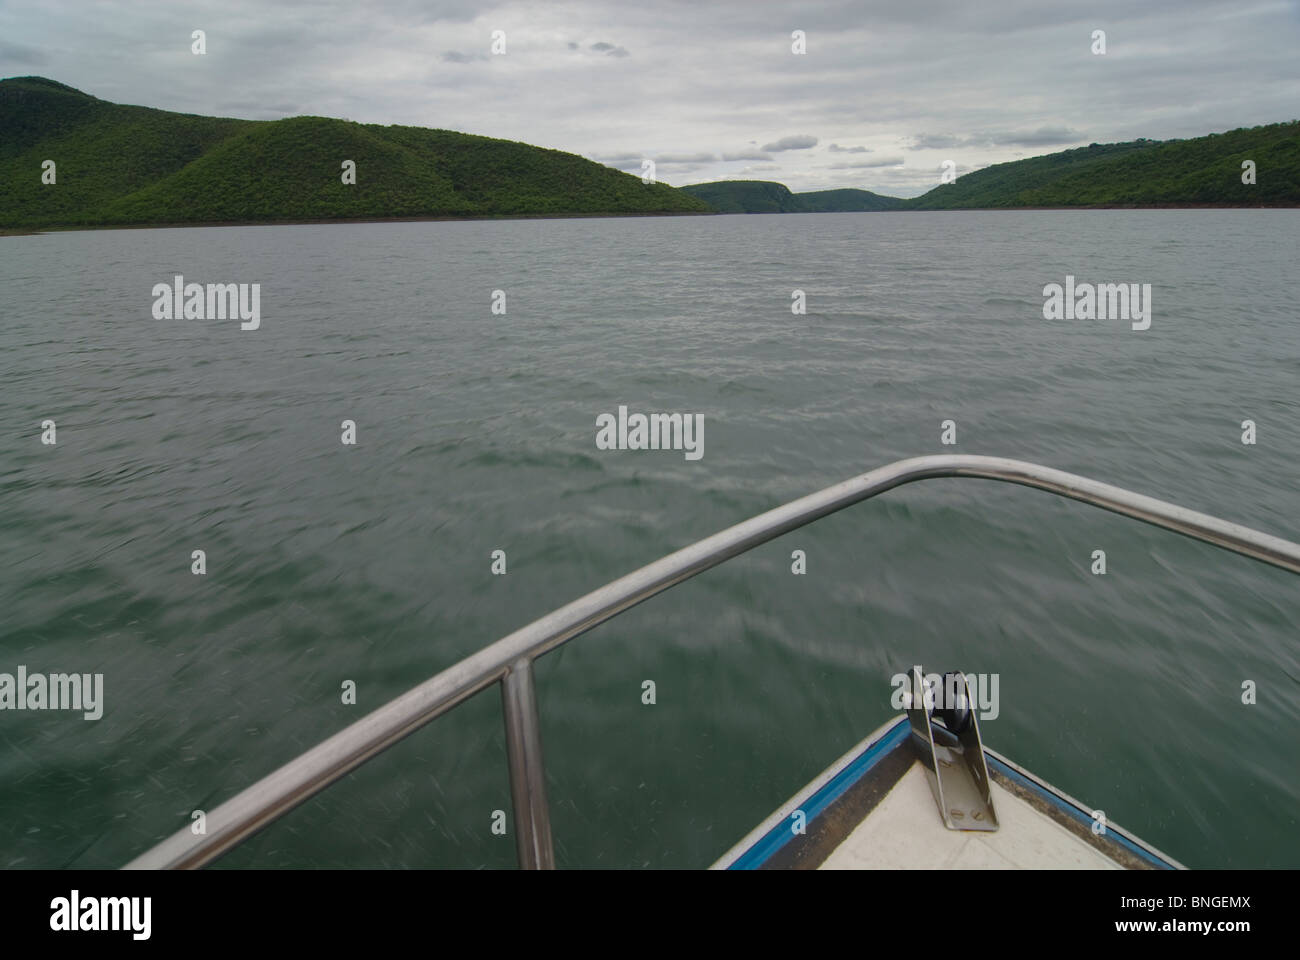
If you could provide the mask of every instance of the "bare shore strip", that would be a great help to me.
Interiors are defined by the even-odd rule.
[[[530,214],[463,216],[368,217],[306,219],[156,222],[124,224],[63,224],[34,227],[0,227],[0,236],[19,236],[61,231],[157,229],[250,226],[269,226],[380,223],[405,223],[459,221],[530,220],[556,220],[602,218],[623,218],[697,216],[715,216],[710,212],[656,212],[641,213],[612,212],[606,213]]]
[[[802,213],[723,214],[716,212],[684,212],[532,214],[460,216],[374,217],[276,220],[259,220],[156,222],[132,224],[67,224],[36,227],[0,227],[0,236],[27,236],[53,232],[101,230],[160,229],[246,226],[275,226],[372,223],[409,223],[455,221],[546,220],[670,217],[798,215]],[[1159,204],[1103,204],[1056,206],[979,207],[930,210],[830,211],[831,213],[860,212],[875,214],[954,213],[999,211],[1006,212],[1073,210],[1145,210],[1220,209],[1227,210],[1300,209],[1300,204],[1267,204],[1163,203]]]

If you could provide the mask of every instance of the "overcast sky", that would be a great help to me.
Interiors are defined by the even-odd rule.
[[[943,160],[953,160],[958,171],[1099,141],[1179,138],[1291,119],[1300,114],[1300,3],[1295,0],[1089,0],[907,0],[807,3],[593,0],[522,2],[375,0],[274,3],[243,0],[100,0],[0,0],[0,76],[42,75],[108,100],[194,113],[262,119],[309,114],[453,129],[567,150],[639,174],[643,157],[656,160],[658,178],[673,185],[728,178],[777,180],[797,191],[854,186],[896,196],[914,196],[938,184]],[[194,29],[206,31],[206,56],[190,53]],[[806,34],[806,55],[791,52],[795,29]],[[1106,54],[1092,53],[1094,30],[1105,30]],[[505,32],[505,54],[490,51],[495,30]]]

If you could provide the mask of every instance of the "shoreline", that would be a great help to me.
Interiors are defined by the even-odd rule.
[[[685,211],[639,213],[625,212],[546,214],[512,214],[472,216],[438,215],[403,217],[381,216],[367,217],[281,220],[255,220],[156,222],[121,224],[58,224],[30,227],[0,227],[0,236],[27,236],[53,232],[67,232],[109,230],[199,228],[246,226],[285,226],[374,223],[467,222],[511,220],[549,220],[694,216],[718,216],[714,211],[686,212]]]
[[[1148,210],[1213,209],[1236,210],[1281,209],[1300,209],[1300,202],[1292,203],[1260,204],[1180,203],[1134,204],[1101,204],[1054,206],[978,207],[943,208],[884,211],[878,212],[955,212],[978,211],[1004,211],[1009,212],[1055,210]]]
[[[1207,203],[1164,203],[1160,204],[1101,204],[1058,206],[976,207],[855,211],[765,211],[753,213],[725,213],[716,211],[631,213],[627,212],[549,214],[513,214],[470,216],[440,215],[405,217],[370,217],[313,219],[158,222],[123,224],[55,224],[43,226],[0,226],[0,236],[32,236],[46,233],[109,230],[198,228],[245,226],[285,226],[378,223],[463,222],[663,217],[818,215],[828,213],[933,213],[1116,210],[1289,210],[1300,209],[1300,203],[1243,205]]]

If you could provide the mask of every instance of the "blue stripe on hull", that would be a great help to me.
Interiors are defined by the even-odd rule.
[[[1064,800],[1038,783],[1027,778],[992,755],[986,752],[987,763],[1008,779],[1046,799],[1073,818],[1091,829],[1094,820],[1087,812]],[[1159,869],[1171,870],[1175,869],[1172,865],[1131,841],[1121,833],[1114,831],[1107,831],[1107,836],[1130,852]]]
[[[901,717],[896,724],[799,806],[809,825],[850,789],[872,771],[875,766],[910,736],[910,727],[906,717]],[[758,870],[795,837],[788,815],[777,823],[729,866],[729,870]],[[1094,820],[1087,812],[1062,798],[1039,782],[1028,778],[986,751],[986,760],[998,773],[1027,790],[1047,800],[1055,807],[1090,829]],[[1159,869],[1174,870],[1173,865],[1116,831],[1108,831],[1108,837],[1134,855]]]
[[[910,726],[905,715],[885,734],[810,797],[799,808],[805,813],[806,821],[810,823],[864,776],[885,756],[910,736]],[[729,870],[756,870],[794,837],[789,817],[781,821],[729,866]]]

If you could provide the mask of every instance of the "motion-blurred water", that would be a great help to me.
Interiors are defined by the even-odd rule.
[[[105,715],[0,711],[0,865],[117,866],[331,733],[472,651],[608,580],[765,509],[898,458],[949,451],[1035,460],[1300,540],[1300,334],[1294,289],[1298,211],[924,213],[390,224],[104,231],[0,239],[0,671],[104,673]],[[1004,484],[944,479],[902,488],[784,537],[629,612],[539,662],[540,697],[558,861],[563,866],[705,866],[889,714],[890,676],[912,665],[1000,674],[1000,716],[982,725],[986,742],[1192,867],[1300,866],[1298,581],[1284,572],[1079,504]],[[512,866],[513,839],[491,834],[492,811],[510,809],[499,698],[493,690],[406,740],[221,861],[230,866]],[[1044,321],[1042,287],[1070,273],[1081,281],[1152,283],[1153,322],[1143,333],[1120,321]],[[197,282],[261,282],[262,329],[243,333],[237,320],[154,320],[151,287],[178,274]],[[705,454],[596,450],[595,418],[618,409],[704,414]],[[808,315],[791,315],[792,290],[807,291]],[[791,550],[807,552],[807,575],[791,575]],[[1258,444],[1241,444],[1241,421],[1258,422]],[[957,446],[939,445],[945,419],[957,422]],[[44,419],[57,421],[57,446],[39,442]],[[342,420],[357,422],[357,446],[340,443]],[[193,550],[207,551],[207,576],[190,573]],[[508,574],[491,575],[491,552],[505,550]],[[1108,574],[1090,573],[1093,550],[1106,550]],[[1257,705],[1240,702],[1244,680],[1257,683]],[[642,681],[656,681],[657,704],[642,704]],[[357,705],[340,702],[345,680],[357,683]],[[496,289],[507,295],[506,316],[489,310]]]

